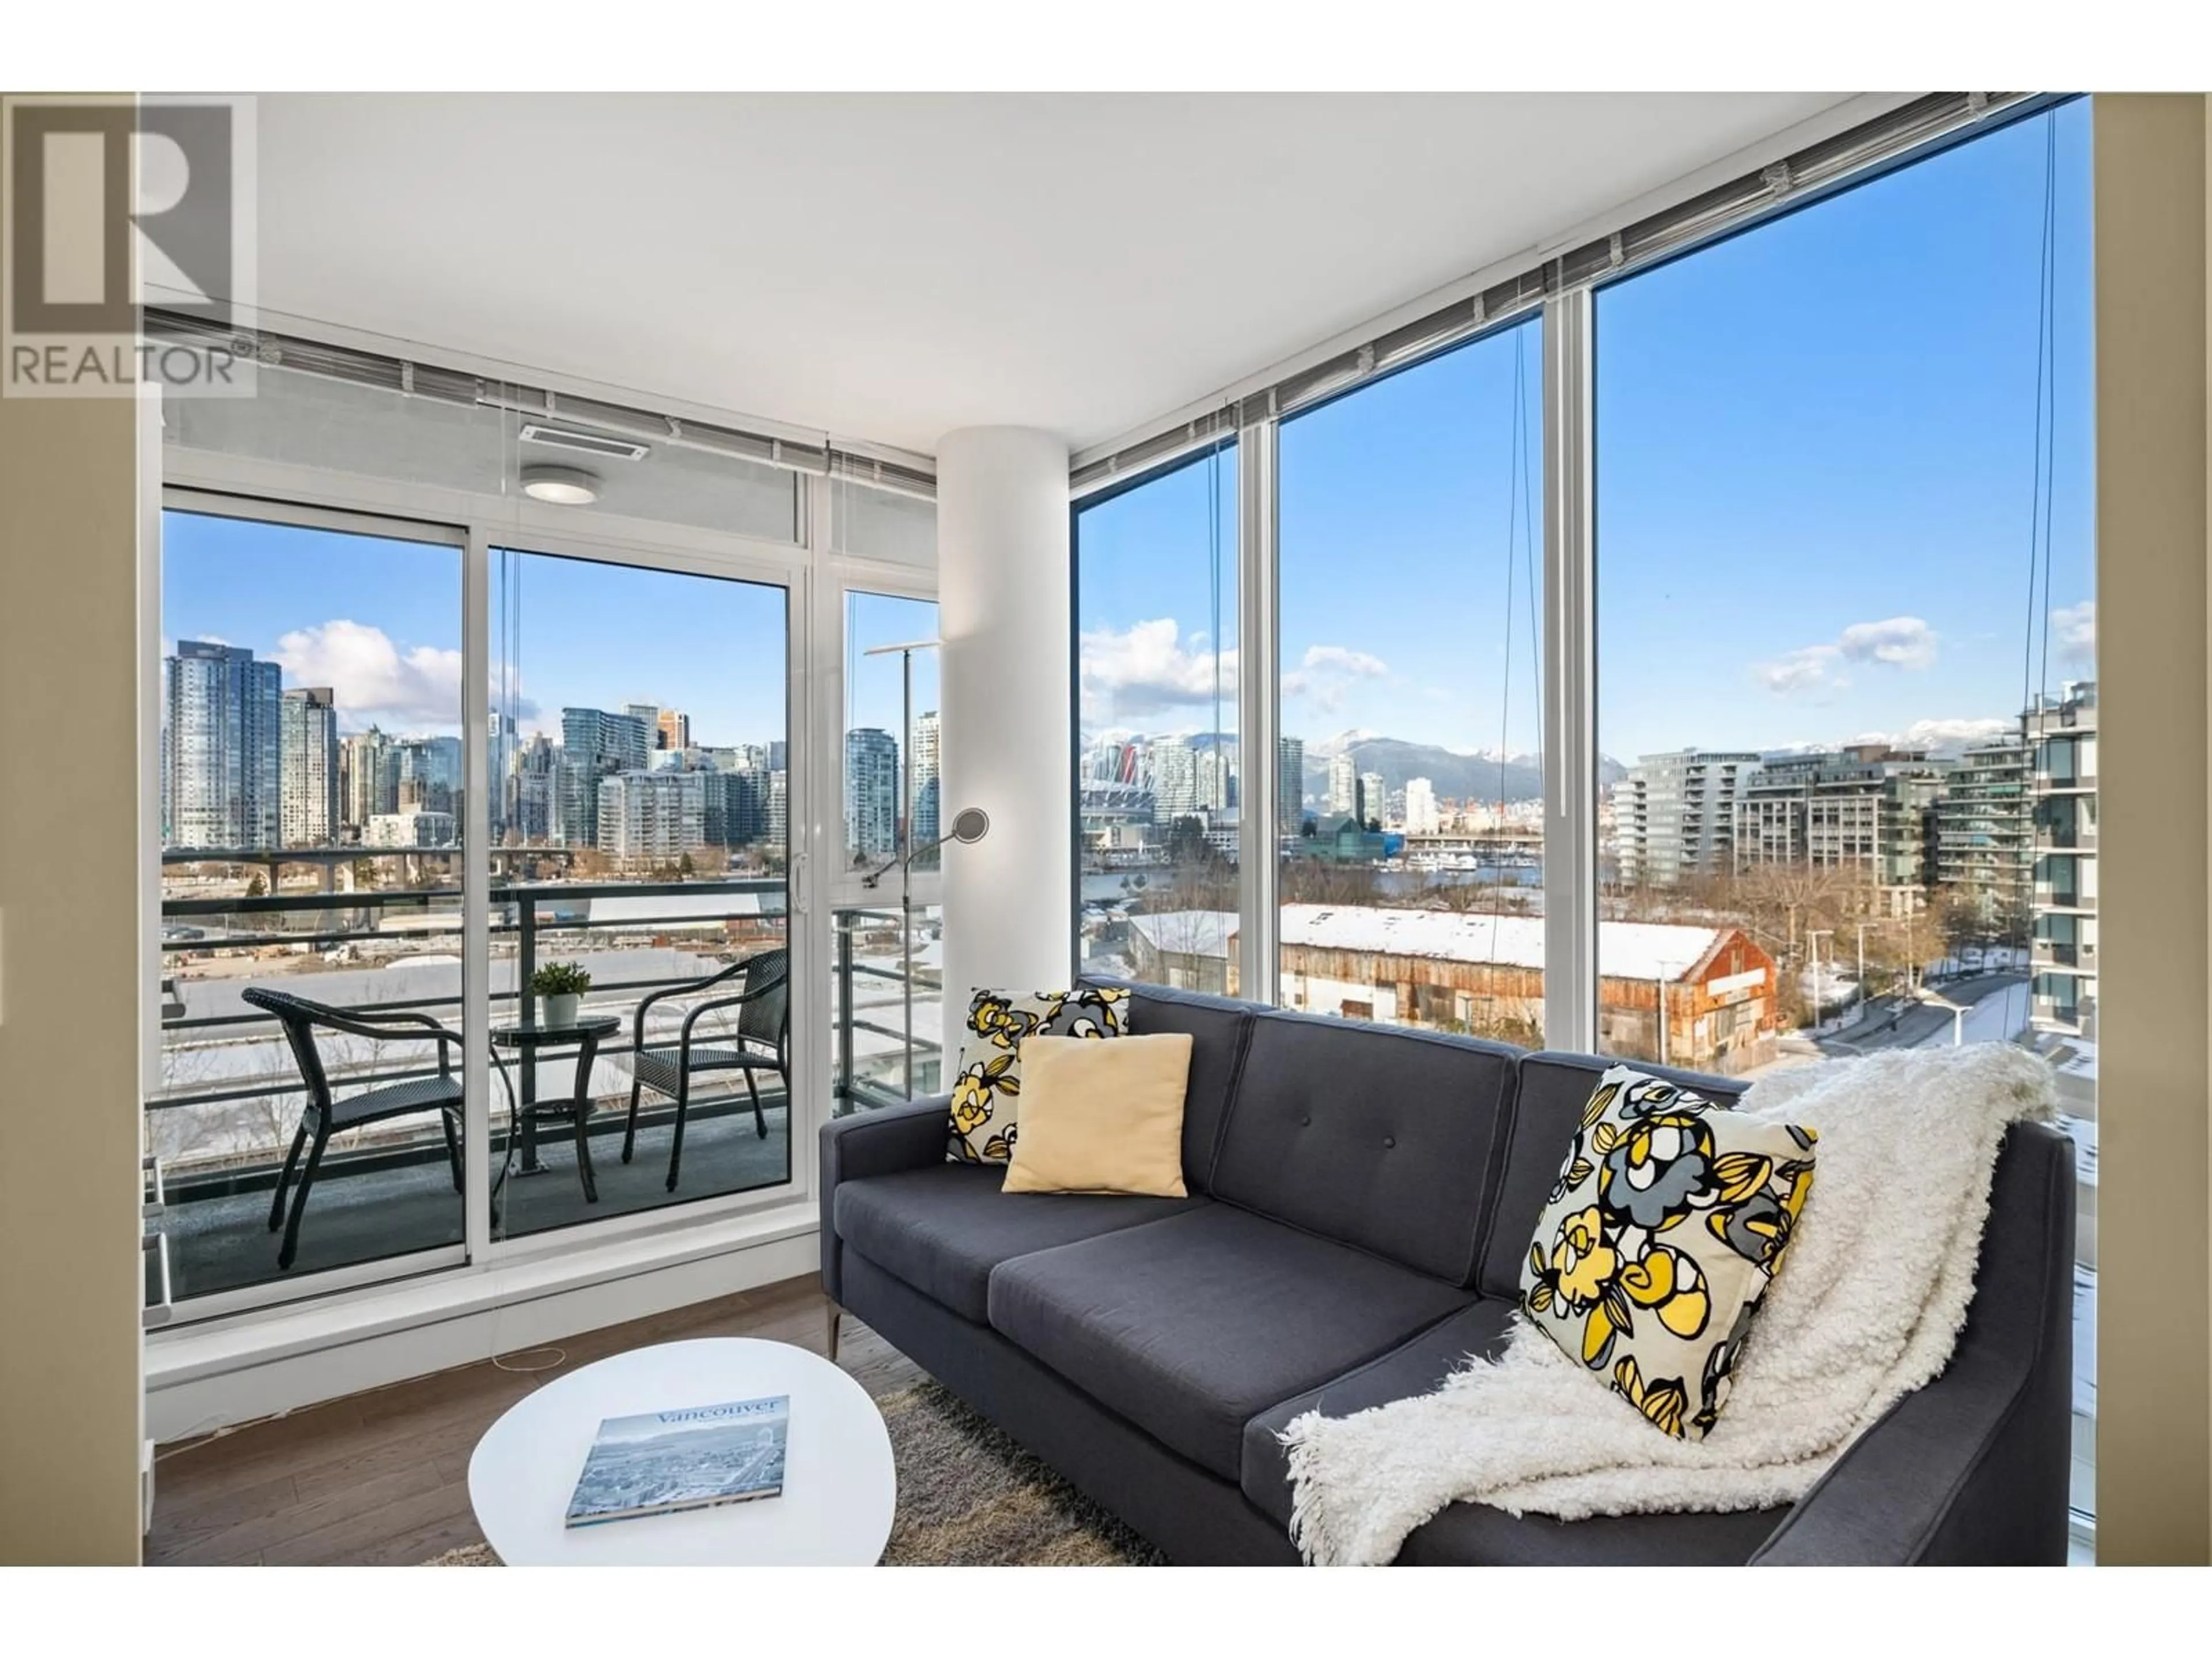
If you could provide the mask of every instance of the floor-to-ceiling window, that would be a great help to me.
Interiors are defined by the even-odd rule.
[[[1750,1077],[1824,1056],[1964,1042],[2032,1042],[2055,1060],[2081,1158],[2075,1506],[2088,1510],[2095,1268],[2095,645],[2087,103],[2076,101],[2018,123],[1601,290],[1595,300],[1597,741],[1603,760],[1596,1031],[1610,1053]]]
[[[491,579],[494,689],[489,724],[492,1041],[498,1078],[492,1101],[499,1225],[510,1237],[786,1182],[791,1158],[787,777],[788,600],[783,586],[599,559],[497,550]],[[553,1013],[563,970],[585,975],[574,1018]]]
[[[158,1085],[146,1101],[178,1316],[188,1322],[391,1277],[530,1252],[641,1231],[635,1218],[697,1203],[710,1215],[787,1195],[805,1130],[834,1098],[835,963],[843,911],[914,901],[913,926],[846,933],[869,968],[881,954],[903,979],[880,1024],[900,1051],[865,1057],[885,1097],[934,1085],[937,955],[935,652],[920,651],[910,708],[899,663],[864,647],[933,641],[933,514],[926,466],[794,453],[732,428],[651,418],[624,401],[550,393],[319,346],[311,372],[270,362],[253,399],[178,404],[166,416],[161,762],[147,761],[161,833]],[[849,730],[891,739],[890,840],[915,876],[866,889],[838,812]],[[840,641],[860,653],[844,726],[806,688],[837,684]],[[260,990],[313,1003],[291,1029]],[[328,1084],[327,1145],[307,1103]],[[817,901],[795,919],[794,883]]]
[[[924,598],[851,588],[843,596],[841,868],[833,880],[831,996],[835,1110],[858,1109],[936,1091],[943,1061],[943,932],[938,878],[951,815],[941,793],[937,604]]]
[[[1541,323],[1534,316],[1283,422],[1278,450],[1279,1000],[1294,1008],[1540,1044],[1544,998],[1542,690],[1540,647]]]
[[[1245,991],[1314,1012],[1580,1047],[1753,1081],[1775,1069],[1880,1048],[2016,1040],[2051,1060],[2080,1159],[2075,1504],[2091,1507],[2096,1237],[2097,746],[2087,103],[2036,98],[2008,110],[1939,94],[1877,120],[1848,163],[1822,146],[1545,262],[1238,397],[1252,485],[1240,497],[1205,451],[1126,484],[1114,480],[1193,424],[1079,458],[1076,584],[1081,959],[1172,985]],[[1243,792],[1237,732],[1267,734],[1274,787]],[[1273,890],[1276,960],[1260,969],[1237,939]],[[1260,672],[1241,675],[1232,635],[1240,577]]]
[[[1238,990],[1239,859],[1255,854],[1241,834],[1247,816],[1238,750],[1237,452],[1225,444],[1083,506],[1076,526],[1078,948],[1082,969],[1215,992]]]
[[[459,1251],[465,1230],[452,1141],[460,1101],[459,1038],[465,1017],[461,950],[464,846],[462,534],[407,524],[225,503],[163,514],[160,688],[160,1080],[146,1105],[146,1147],[161,1169],[174,1297],[197,1300],[342,1269],[418,1267]],[[289,1042],[303,1036],[316,1045],[321,1074],[311,1083]]]

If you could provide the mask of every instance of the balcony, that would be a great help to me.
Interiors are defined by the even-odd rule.
[[[832,1110],[839,1115],[940,1091],[943,1066],[941,913],[933,907],[917,907],[910,918],[895,908],[843,908],[832,912],[835,1054]]]
[[[161,975],[175,989],[164,1001],[161,1088],[145,1103],[148,1146],[161,1164],[173,1295],[179,1302],[304,1281],[336,1267],[373,1277],[441,1262],[422,1253],[459,1250],[465,1229],[437,1112],[401,1118],[332,1138],[303,1219],[297,1261],[280,1272],[268,1217],[276,1182],[307,1094],[275,1021],[241,1000],[248,986],[270,985],[342,1008],[420,1011],[459,1032],[465,1017],[458,886],[167,901]],[[759,1134],[740,1073],[706,1073],[687,1115],[680,1186],[666,1191],[673,1103],[647,1093],[641,1103],[634,1161],[620,1161],[639,1002],[784,941],[783,881],[770,878],[653,883],[555,883],[495,888],[491,909],[489,1010],[495,1025],[521,1018],[520,988],[544,960],[579,960],[594,976],[583,1012],[622,1022],[600,1048],[586,1086],[599,1201],[586,1204],[575,1169],[572,1130],[550,1123],[516,1129],[514,1108],[574,1093],[577,1058],[571,1049],[532,1060],[502,1054],[490,1088],[495,1233],[509,1237],[782,1182],[790,1177],[789,1100],[774,1072],[759,1074],[767,1135]],[[335,1097],[435,1074],[437,1044],[322,1034],[317,1046]],[[653,1005],[647,1042],[672,1042],[685,1014],[729,986]],[[701,1034],[729,1015],[702,1015]]]

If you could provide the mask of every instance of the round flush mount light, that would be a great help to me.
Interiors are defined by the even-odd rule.
[[[581,469],[550,465],[531,465],[521,469],[520,480],[523,493],[536,500],[562,505],[587,505],[599,499],[601,482],[594,474]]]

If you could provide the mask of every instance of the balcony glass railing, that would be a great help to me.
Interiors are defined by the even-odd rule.
[[[465,1017],[460,890],[438,885],[167,900],[163,905],[161,1085],[145,1103],[147,1143],[162,1167],[177,1298],[183,1301],[459,1245],[465,1233],[440,1115],[434,1109],[334,1134],[312,1193],[293,1267],[280,1270],[267,1221],[276,1182],[308,1096],[298,1066],[273,1018],[242,1000],[246,988],[267,986],[343,1010],[416,1011],[459,1034]],[[770,1133],[761,1136],[738,1073],[708,1074],[688,1112],[681,1185],[665,1189],[672,1103],[648,1091],[641,1102],[636,1162],[621,1163],[638,1001],[785,942],[784,882],[775,878],[542,884],[495,886],[490,912],[489,1012],[495,1027],[529,1018],[522,988],[544,961],[577,961],[592,974],[582,1013],[618,1019],[586,1082],[599,1201],[586,1206],[574,1169],[572,1131],[541,1125],[518,1133],[514,1108],[575,1092],[574,1049],[529,1061],[505,1053],[490,1089],[495,1212],[510,1235],[788,1179],[787,1099],[777,1073],[757,1074]],[[366,1091],[436,1076],[439,1045],[417,1039],[381,1042],[325,1030],[315,1040],[343,1122],[343,1102]],[[668,1041],[694,1004],[729,987],[655,1003],[648,1043]],[[699,1025],[725,1042],[735,1014],[708,1013]],[[520,1180],[542,1169],[558,1179]]]
[[[893,908],[841,908],[833,912],[834,1110],[840,1115],[937,1092],[942,1088],[943,1036],[941,910],[917,905],[909,916]]]

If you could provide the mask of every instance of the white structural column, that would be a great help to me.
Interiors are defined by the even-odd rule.
[[[945,1021],[949,1037],[979,986],[1025,990],[1064,986],[1072,965],[1073,896],[1070,517],[1067,446],[1057,436],[1031,428],[971,428],[948,434],[938,447],[941,738],[940,823],[948,830],[958,811],[978,806],[990,816],[988,837],[975,846],[947,845],[943,860]]]

